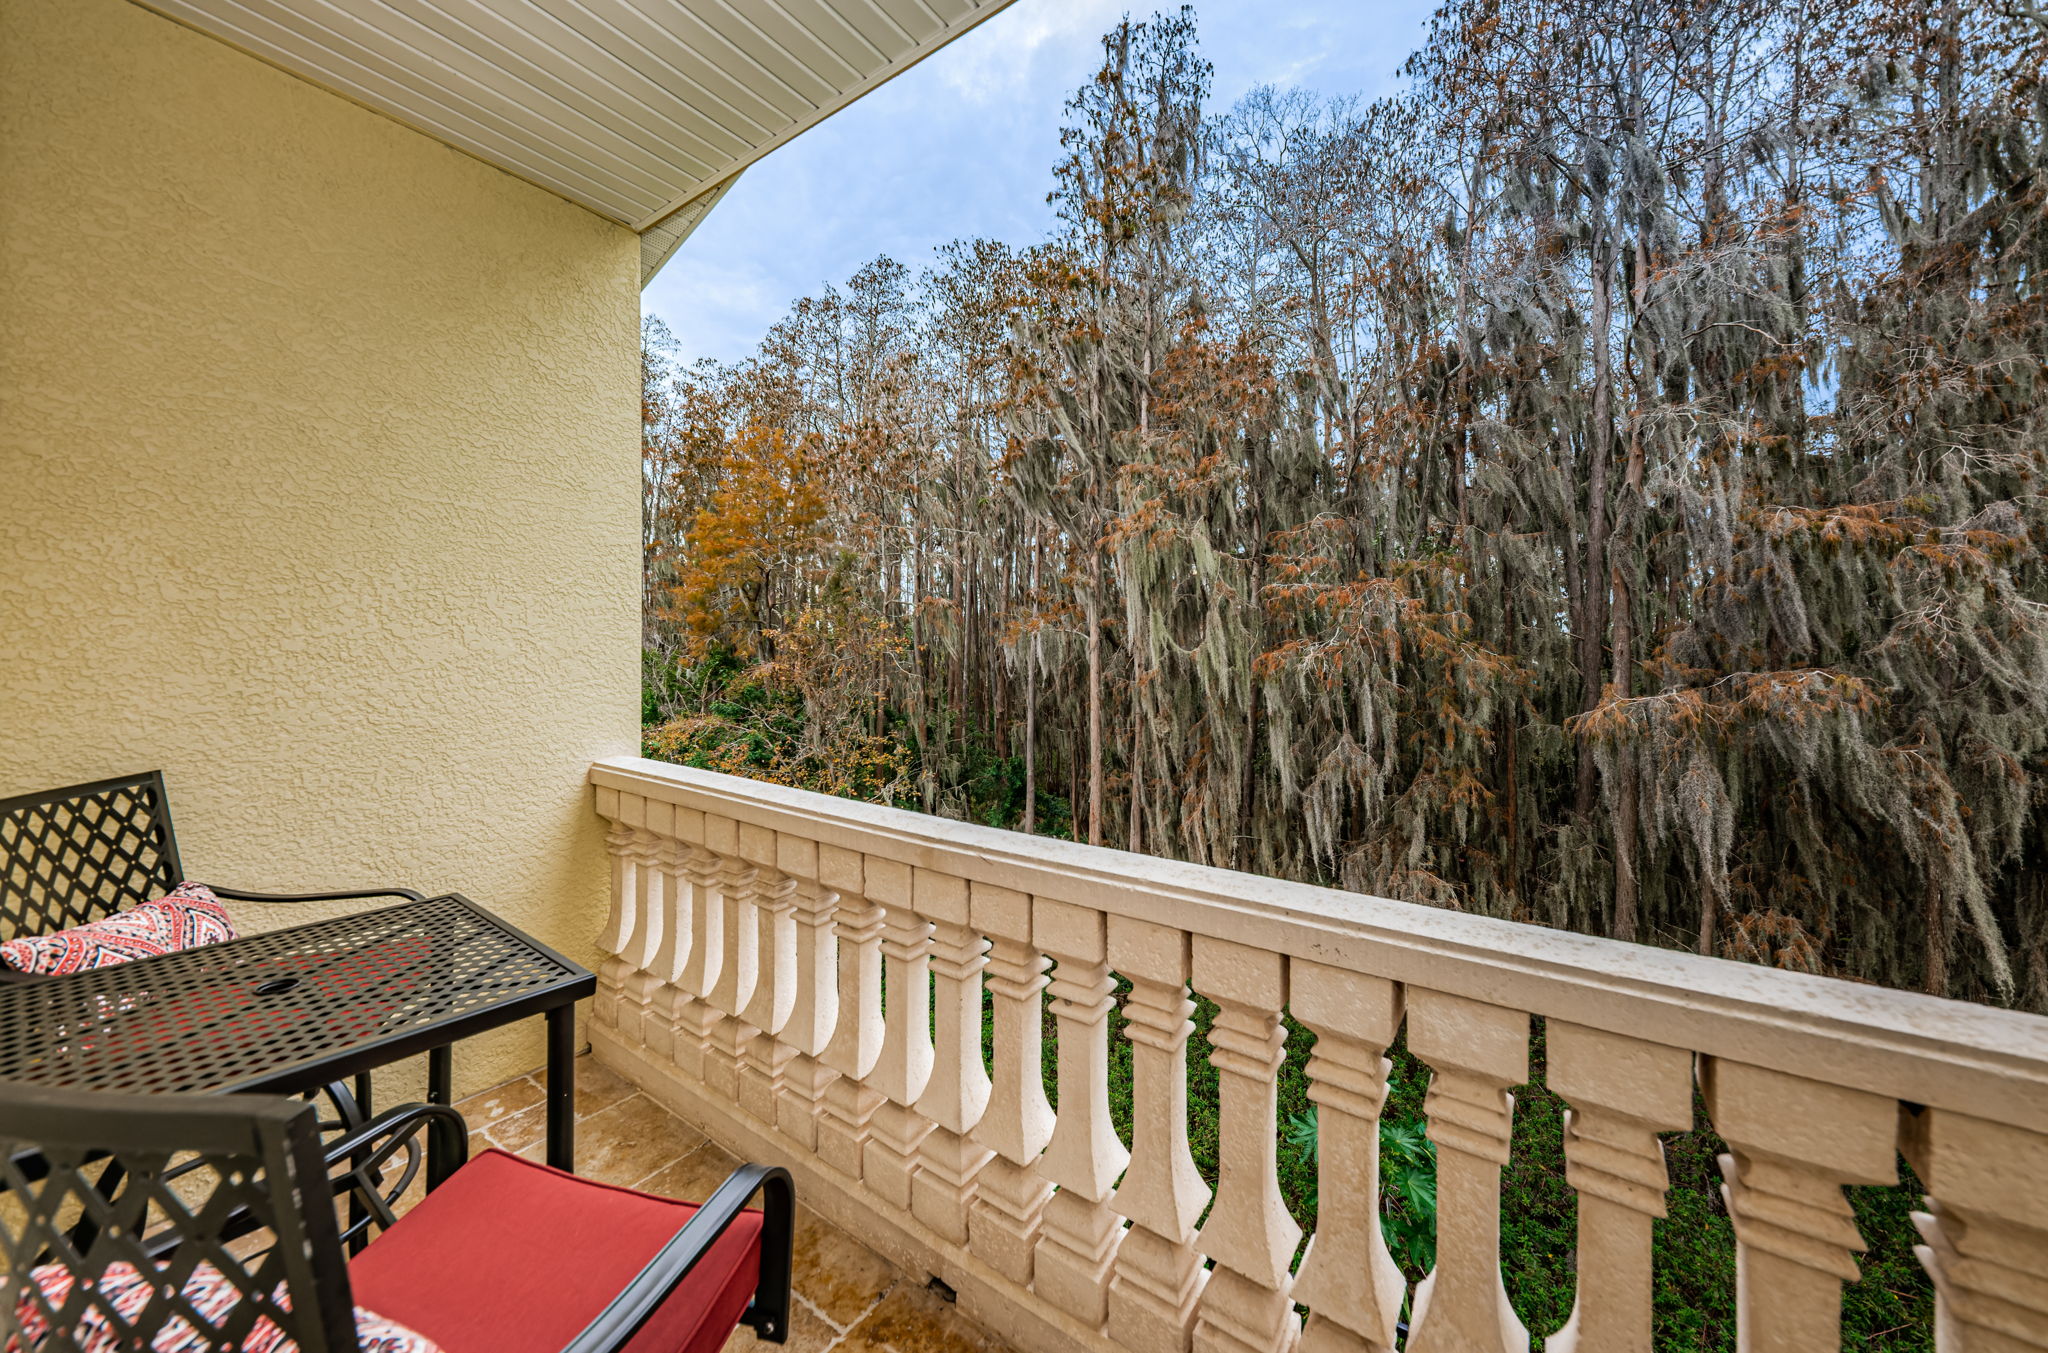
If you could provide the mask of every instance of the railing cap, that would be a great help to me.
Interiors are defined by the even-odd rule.
[[[733,848],[738,834],[719,820],[814,839],[831,859],[839,849],[864,857],[868,897],[907,904],[912,871],[919,870],[1165,926],[1463,997],[1907,1101],[2048,1132],[2048,1018],[1652,947],[1009,831],[639,758],[597,761],[589,772],[603,806],[635,795],[704,812],[711,848]]]

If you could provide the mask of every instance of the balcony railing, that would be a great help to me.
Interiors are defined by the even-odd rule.
[[[1532,1016],[1545,1020],[1548,1086],[1567,1101],[1566,1175],[1578,1194],[1576,1310],[1551,1349],[1648,1349],[1652,1325],[1651,1222],[1663,1213],[1668,1178],[1657,1134],[1693,1126],[1695,1083],[1731,1155],[1721,1161],[1737,1247],[1740,1344],[1755,1351],[1839,1348],[1842,1284],[1857,1278],[1860,1240],[1843,1185],[1895,1183],[1902,1152],[1931,1196],[1917,1220],[1937,1295],[1937,1339],[1944,1350],[2048,1348],[2048,1019],[980,827],[651,761],[621,757],[592,767],[598,812],[609,821],[615,895],[592,1031],[596,1053],[737,1154],[789,1166],[804,1201],[902,1264],[948,1283],[971,1315],[1027,1353],[1339,1353],[1392,1347],[1407,1285],[1380,1232],[1378,1120],[1396,1034],[1431,1071],[1425,1114],[1439,1154],[1438,1263],[1414,1293],[1410,1350],[1525,1350],[1499,1269],[1500,1173],[1508,1159],[1513,1087],[1528,1080]],[[1276,1088],[1287,1014],[1315,1033],[1308,1096],[1319,1108],[1318,1222],[1305,1256],[1279,1187]],[[1186,1065],[1193,990],[1218,1006],[1208,1040],[1219,1085],[1220,1163],[1213,1201],[1188,1149]],[[1125,979],[1134,1112],[1128,1150],[1111,1123],[1107,1053],[1115,974]],[[1057,1114],[1040,1081],[1045,989],[1057,1035]],[[993,1065],[982,1056],[984,990],[993,1006]]]

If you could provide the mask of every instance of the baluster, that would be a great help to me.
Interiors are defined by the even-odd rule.
[[[740,855],[756,871],[752,894],[756,915],[756,975],[753,996],[740,1013],[741,1022],[752,1031],[741,1044],[740,1100],[742,1108],[761,1123],[775,1123],[787,1070],[797,1051],[780,1037],[794,1007],[796,946],[795,899],[796,881],[778,869],[775,832],[750,824],[739,825]]]
[[[1437,1265],[1417,1288],[1408,1349],[1412,1352],[1496,1350],[1524,1353],[1530,1342],[1507,1297],[1499,1263],[1500,1174],[1509,1159],[1513,1098],[1507,1088],[1528,1080],[1528,1014],[1438,992],[1410,987],[1407,992],[1410,1049],[1433,1070],[1425,1102],[1429,1136],[1438,1148]]]
[[[1927,1212],[1916,1212],[1913,1219],[1925,1242],[1915,1250],[1934,1281],[1936,1293],[1936,1348],[1943,1353],[2001,1353],[2048,1349],[2048,1134],[1937,1108],[1904,1111],[1901,1121],[1902,1151],[1929,1191]]]
[[[1051,899],[1033,899],[1033,941],[1056,961],[1050,985],[1056,1026],[1058,1103],[1053,1134],[1036,1168],[1058,1189],[1046,1206],[1034,1261],[1034,1290],[1088,1327],[1105,1323],[1111,1270],[1125,1224],[1108,1206],[1111,1189],[1130,1157],[1114,1130],[1108,1104],[1107,1021],[1114,1004],[1114,983],[1107,968],[1106,927],[1101,912]]]
[[[692,936],[689,887],[684,868],[690,849],[673,833],[662,842],[655,865],[662,873],[663,912],[660,943],[649,968],[658,982],[645,1021],[643,1039],[651,1055],[668,1060],[674,1059],[679,1016],[692,996],[680,986],[689,956]],[[690,810],[677,807],[673,814],[678,825]]]
[[[1189,998],[1190,940],[1183,931],[1113,914],[1107,921],[1110,965],[1133,985],[1125,1006],[1125,1036],[1132,1048],[1133,1138],[1129,1165],[1110,1203],[1131,1224],[1120,1246],[1108,1298],[1108,1326],[1112,1340],[1135,1353],[1184,1353],[1190,1347],[1196,1308],[1207,1274],[1195,1245],[1197,1221],[1211,1194],[1188,1149],[1186,1045],[1193,1030],[1194,1002]]]
[[[912,1177],[919,1147],[932,1125],[913,1108],[931,1074],[934,1058],[929,1024],[931,927],[912,908],[910,867],[870,855],[864,862],[869,895],[884,907],[882,950],[886,967],[885,1029],[882,1049],[872,1080],[885,1099],[875,1113],[863,1162],[863,1181],[879,1196],[907,1212],[912,1205]]]
[[[688,889],[692,942],[677,983],[679,994],[673,1013],[674,1059],[678,1067],[700,1083],[705,1078],[707,1056],[724,1015],[708,998],[725,972],[727,947],[723,902],[717,887],[719,860],[705,845],[706,819],[700,811],[680,810],[677,816],[678,837],[681,844],[681,870]]]
[[[706,846],[717,858],[715,876],[723,952],[718,978],[706,998],[721,1014],[707,1042],[703,1060],[703,1080],[708,1090],[726,1101],[738,1104],[740,1057],[754,1030],[737,1016],[752,1001],[758,961],[756,909],[750,897],[757,870],[739,855],[738,824],[730,818],[707,814],[705,822]]]
[[[820,1059],[832,1036],[837,1017],[837,971],[833,927],[838,898],[818,880],[818,847],[814,842],[795,836],[777,835],[777,869],[794,880],[795,963],[793,1005],[780,1037],[794,1051],[785,1073],[784,1093],[777,1102],[777,1127],[809,1150],[816,1150],[819,1120],[828,1086],[839,1074]]]
[[[598,792],[600,812],[609,807],[606,845],[612,866],[611,908],[598,940],[599,951],[608,956],[620,956],[634,924],[633,911],[637,901],[636,860],[634,849],[635,827],[644,820],[645,800],[638,796],[601,788]]]
[[[618,1027],[625,978],[629,970],[621,954],[633,924],[633,911],[638,902],[637,865],[634,828],[624,818],[629,811],[638,816],[642,801],[636,796],[622,795],[614,791],[599,791],[613,796],[616,816],[611,819],[605,839],[612,870],[610,905],[605,925],[599,937],[598,991],[592,1015],[601,1026]]]
[[[1737,1242],[1738,1347],[1746,1353],[1780,1353],[1840,1347],[1841,1285],[1860,1276],[1855,1256],[1864,1246],[1842,1187],[1847,1184],[1882,1184],[1896,1181],[1897,1106],[1891,1099],[1719,1058],[1701,1058],[1701,1087],[1713,1126],[1733,1150],[1720,1158],[1726,1199]]]
[[[823,1054],[824,1063],[839,1075],[829,1082],[818,1128],[818,1154],[830,1166],[851,1180],[860,1180],[871,1121],[884,1098],[870,1083],[881,1053],[884,1030],[882,1011],[882,963],[883,910],[868,898],[861,853],[829,845],[818,846],[819,882],[837,894],[838,1013],[832,1037]]]
[[[1288,1001],[1286,959],[1280,954],[1197,935],[1192,950],[1193,985],[1220,1007],[1210,1031],[1211,1064],[1219,1073],[1219,1179],[1215,1201],[1196,1243],[1215,1262],[1197,1307],[1193,1346],[1197,1353],[1284,1353],[1296,1340],[1300,1322],[1293,1308],[1290,1263],[1302,1233],[1287,1211],[1277,1181],[1277,1078],[1285,1056],[1281,1012]]]
[[[1564,1116],[1567,1179],[1578,1192],[1576,1295],[1571,1317],[1545,1347],[1557,1353],[1619,1353],[1651,1347],[1653,1323],[1652,1248],[1654,1218],[1664,1217],[1668,1177],[1659,1133],[1683,1130],[1692,1124],[1692,1056],[1685,1050],[1550,1019],[1546,1033],[1547,1085],[1571,1105]]]
[[[975,1141],[994,1154],[983,1168],[970,1208],[970,1244],[974,1253],[1019,1286],[1030,1285],[1043,1212],[1054,1187],[1033,1167],[1053,1133],[1054,1115],[1043,1090],[1041,994],[1048,983],[1049,961],[1031,944],[1031,899],[1024,893],[976,882],[969,893],[972,925],[992,940],[985,972],[994,1010],[993,1082],[988,1104],[972,1134]]]
[[[1307,1065],[1309,1099],[1317,1105],[1318,1226],[1300,1265],[1293,1298],[1310,1309],[1300,1353],[1355,1353],[1393,1349],[1406,1282],[1384,1241],[1379,1204],[1379,1124],[1392,1062],[1384,1055],[1398,1032],[1402,1013],[1401,990],[1392,982],[1296,958],[1289,961],[1290,1010],[1317,1037]]]
[[[673,806],[654,800],[643,800],[644,824],[636,830],[632,848],[634,856],[635,898],[630,929],[622,944],[621,958],[625,966],[620,1009],[620,1036],[627,1043],[645,1043],[647,1025],[663,981],[652,969],[661,941],[666,903],[664,892],[666,877],[659,866],[668,839],[673,830]]]
[[[992,1087],[981,1056],[981,995],[986,942],[969,926],[969,892],[963,879],[919,868],[913,872],[913,901],[918,914],[932,925],[931,975],[935,997],[935,1063],[915,1108],[934,1126],[921,1142],[912,1181],[912,1211],[943,1238],[960,1245],[967,1242],[969,1206],[978,1177],[992,1153],[967,1135],[983,1115]]]

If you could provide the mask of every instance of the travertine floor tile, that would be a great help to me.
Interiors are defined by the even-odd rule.
[[[800,1300],[792,1303],[789,1338],[780,1346],[763,1342],[749,1329],[743,1326],[736,1329],[724,1346],[723,1353],[774,1353],[778,1348],[784,1353],[824,1353],[840,1339],[840,1333]]]
[[[694,1202],[703,1202],[741,1162],[712,1143],[704,1142],[694,1150],[634,1183],[641,1191]]]
[[[843,1231],[800,1206],[795,1238],[793,1268],[796,1289],[828,1319],[842,1328],[849,1328],[867,1314],[901,1276],[893,1266]]]
[[[523,1076],[506,1082],[458,1102],[454,1106],[475,1129],[541,1104],[544,1100],[544,1090],[541,1082],[532,1076]]]
[[[926,1288],[903,1280],[893,1287],[885,1298],[835,1346],[842,1353],[996,1353],[1007,1347],[989,1336],[958,1312],[957,1307]]]
[[[637,1091],[637,1087],[586,1054],[575,1059],[575,1108],[579,1119],[600,1112]],[[545,1069],[532,1073],[532,1079],[544,1084]]]
[[[576,1172],[580,1177],[631,1187],[704,1144],[704,1138],[646,1096],[636,1093],[580,1121],[576,1125]]]
[[[544,1147],[546,1127],[546,1112],[544,1103],[481,1124],[475,1119],[468,1120],[472,1130],[481,1130],[491,1144],[515,1153],[525,1155],[531,1150],[540,1150]],[[579,1122],[578,1145],[580,1154],[582,1135]]]

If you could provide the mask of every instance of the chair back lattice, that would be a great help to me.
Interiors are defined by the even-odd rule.
[[[271,1096],[120,1095],[0,1083],[0,1306],[0,1347],[66,1353],[87,1348],[145,1349],[173,1345],[207,1353],[252,1353],[295,1346],[302,1353],[354,1353],[357,1335],[335,1213],[320,1157],[311,1105]]]
[[[103,918],[122,908],[163,895],[181,882],[181,870],[161,771],[151,772],[0,800],[0,941],[57,931]]]

